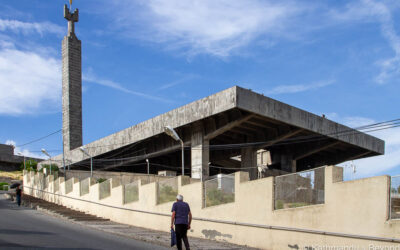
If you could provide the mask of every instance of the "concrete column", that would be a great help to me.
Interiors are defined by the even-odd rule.
[[[254,148],[242,148],[241,151],[241,168],[249,168],[251,169],[246,169],[242,171],[247,171],[249,174],[250,180],[254,180],[257,179],[257,172],[258,174],[257,165],[257,150]]]
[[[81,41],[76,37],[75,33],[71,32],[66,36],[65,36],[62,42],[62,103],[63,125],[63,141],[64,153],[69,151],[82,145],[82,93],[81,46]],[[78,13],[77,9],[72,15],[67,8],[65,14],[65,18],[71,23],[78,21]]]
[[[282,153],[281,156],[281,170],[288,172],[295,173],[297,170],[297,161],[293,159],[293,155],[289,153]]]
[[[203,127],[197,127],[193,129],[191,137],[191,174],[192,178],[199,179],[209,176],[209,141],[204,139],[204,132]]]

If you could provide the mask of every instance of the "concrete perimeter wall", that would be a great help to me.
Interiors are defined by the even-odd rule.
[[[142,183],[148,183],[166,179],[170,179],[171,177],[155,175],[149,174],[151,175],[144,174],[124,172],[99,171],[93,171],[92,179],[100,179],[98,178],[106,179],[113,179],[113,184],[118,186],[119,185],[123,185],[131,183],[135,181],[142,180]],[[72,170],[68,170],[65,174],[66,179],[75,178],[82,180],[90,177],[90,171]]]
[[[178,192],[185,197],[185,201],[189,203],[194,217],[189,235],[202,238],[207,238],[265,249],[307,249],[304,247],[312,247],[316,249],[331,249],[320,247],[329,246],[347,246],[371,248],[369,247],[399,247],[399,243],[390,242],[390,239],[400,241],[400,221],[388,220],[390,176],[382,176],[346,182],[342,181],[343,172],[342,168],[329,166],[325,168],[325,204],[296,208],[274,210],[274,176],[249,182],[248,173],[238,171],[235,175],[235,202],[206,208],[203,207],[203,188],[200,182],[191,184],[188,177],[178,177]],[[44,177],[40,172],[36,174],[24,172],[24,193],[72,208],[123,223],[141,227],[164,231],[170,231],[170,211],[173,202],[157,204],[157,182],[143,184],[139,179],[139,200],[128,204],[123,204],[124,188],[113,184],[111,178],[111,192],[109,197],[99,200],[100,184],[93,184],[92,180],[85,181],[91,184],[87,194],[80,196],[80,184],[78,179],[73,178],[65,182],[63,176],[53,181],[53,176]],[[70,190],[72,184],[72,192],[66,193],[66,187]],[[380,239],[371,239],[371,237],[380,237]]]

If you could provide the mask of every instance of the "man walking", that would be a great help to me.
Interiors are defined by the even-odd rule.
[[[16,198],[18,206],[22,205],[21,204],[21,201],[22,191],[19,186],[17,186],[16,191]]]
[[[172,207],[171,226],[172,230],[175,223],[175,230],[178,250],[182,250],[182,239],[184,243],[186,250],[190,250],[189,242],[187,236],[187,230],[191,228],[190,227],[192,219],[192,215],[188,203],[184,202],[183,200],[183,196],[181,195],[177,195],[177,199],[173,206]]]

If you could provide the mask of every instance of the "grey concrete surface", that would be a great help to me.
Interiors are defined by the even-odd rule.
[[[0,193],[0,249],[94,249],[155,249],[170,249],[160,246],[144,242],[99,231],[77,224],[55,218],[29,208],[19,207],[14,203],[6,199]]]
[[[250,112],[253,114],[280,122],[320,135],[324,135],[360,148],[368,150],[376,154],[384,154],[384,141],[364,133],[360,133],[355,130],[322,117],[294,107],[256,93],[250,90],[235,86],[173,110],[118,132],[85,145],[90,155],[94,157],[111,151],[143,140],[164,133],[164,126],[169,125],[175,128],[181,127],[204,119],[223,112],[237,108]],[[77,149],[69,151],[66,151],[65,156],[70,164],[90,158]],[[54,160],[58,161],[62,161],[62,155],[54,156]],[[345,133],[337,133],[341,131],[348,131]]]
[[[63,136],[64,150],[69,151],[82,145],[82,57],[81,48],[82,50],[81,41],[75,36],[75,22],[78,22],[79,18],[79,11],[77,8],[74,12],[70,12],[66,5],[64,7],[64,17],[68,22],[68,34],[64,38],[62,42],[62,99],[63,129]]]

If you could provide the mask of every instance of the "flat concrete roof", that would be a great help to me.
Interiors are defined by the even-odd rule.
[[[384,154],[384,141],[322,117],[289,105],[241,87],[235,86],[212,95],[175,109],[133,126],[90,143],[84,146],[92,157],[98,156],[106,153],[149,138],[164,133],[164,126],[169,125],[175,128],[181,127],[223,112],[234,109],[239,109],[304,130],[329,137],[339,141],[344,142],[369,151],[375,154]],[[73,163],[85,160],[89,158],[77,148],[69,152],[65,152],[65,158],[69,163]],[[62,154],[53,158],[56,160],[62,160]]]

